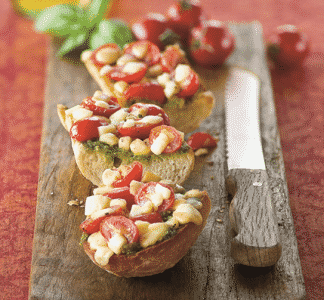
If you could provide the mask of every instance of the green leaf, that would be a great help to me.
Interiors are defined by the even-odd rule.
[[[108,11],[109,11],[112,4],[113,0],[93,0],[90,4],[88,10],[88,18],[89,20],[92,24],[100,21],[104,16],[107,10]]]
[[[37,31],[44,32],[59,36],[66,36],[70,34],[70,27],[75,24],[78,24],[78,15],[75,9],[71,5],[64,4],[60,5],[57,5],[47,8],[40,13],[37,17],[35,23],[35,28]]]
[[[88,32],[81,32],[74,36],[71,35],[68,39],[66,39],[60,48],[57,54],[60,57],[62,57],[81,47],[86,41],[87,40]]]

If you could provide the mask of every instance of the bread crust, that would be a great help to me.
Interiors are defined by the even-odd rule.
[[[89,243],[86,240],[83,244],[84,250],[86,253],[95,264],[108,272],[120,277],[140,277],[149,276],[161,273],[166,270],[172,267],[182,259],[194,244],[204,228],[211,208],[211,201],[206,191],[203,191],[203,196],[201,199],[203,206],[199,211],[202,215],[203,221],[201,225],[197,225],[193,223],[186,224],[179,229],[177,234],[173,237],[142,250],[133,255],[128,256],[124,255],[113,255],[110,259],[108,264],[104,266],[99,265],[94,258],[95,251],[90,249]]]

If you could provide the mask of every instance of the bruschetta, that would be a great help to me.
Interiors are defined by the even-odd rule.
[[[158,106],[151,104],[136,103],[128,108],[121,108],[114,97],[110,97],[98,90],[92,97],[85,98],[81,104],[68,109],[66,106],[59,104],[57,108],[61,123],[70,135],[76,162],[82,174],[95,185],[100,186],[104,184],[102,177],[105,171],[121,165],[130,165],[134,160],[142,163],[145,170],[160,177],[180,184],[184,182],[190,174],[194,166],[194,153],[190,146],[185,142],[183,133],[170,126],[170,121],[166,113]]]
[[[119,103],[123,107],[128,107],[136,102],[141,102],[152,103],[162,107],[169,116],[172,126],[185,133],[188,133],[198,128],[202,121],[208,117],[212,111],[214,103],[214,97],[211,91],[206,91],[198,75],[191,67],[188,62],[184,51],[177,45],[168,46],[162,54],[156,45],[148,41],[139,41],[126,45],[122,50],[115,44],[107,44],[100,47],[93,51],[89,50],[82,53],[81,58],[87,69],[104,93],[117,98]]]
[[[211,207],[211,201],[206,191],[192,190],[185,192],[181,186],[164,180],[147,182],[132,180],[122,187],[107,186],[105,190],[99,188],[94,190],[95,194],[86,198],[85,209],[86,219],[79,225],[82,232],[81,243],[90,259],[99,267],[111,273],[121,277],[139,277],[148,276],[160,273],[174,266],[188,251],[195,242],[205,226]],[[139,166],[137,166],[137,173],[139,177]]]

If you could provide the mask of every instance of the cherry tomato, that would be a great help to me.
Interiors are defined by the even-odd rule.
[[[120,49],[118,45],[114,43],[107,43],[109,44],[105,44],[99,47],[93,51],[90,57],[91,62],[95,65],[99,67],[102,67],[107,64],[102,62],[101,62],[97,60],[96,55],[101,49],[107,48],[111,48],[116,49],[120,51]]]
[[[109,125],[109,123],[105,120],[97,116],[93,116],[91,117],[85,118],[75,122],[72,126],[69,133],[71,138],[72,138],[80,142],[84,142],[85,141],[99,138],[99,134],[98,127],[103,126]]]
[[[299,30],[293,25],[284,25],[278,27],[276,31],[269,39],[270,43],[268,47],[268,53],[270,57],[278,64],[282,66],[301,66],[310,51],[310,43],[306,35]]]
[[[158,46],[161,51],[164,47],[164,44],[162,43],[160,39],[160,35],[164,33],[167,28],[167,19],[161,14],[156,13],[152,13],[147,15],[136,22],[132,25],[132,29],[133,33],[138,40],[147,40],[153,43]]]
[[[131,104],[131,103],[148,101],[149,102],[153,102],[159,105],[162,105],[167,101],[164,91],[163,87],[157,83],[151,82],[147,82],[143,83],[131,84],[124,92],[125,103]]]
[[[129,219],[124,216],[112,216],[104,219],[101,224],[100,229],[101,234],[103,235],[105,239],[109,241],[109,239],[115,234],[113,233],[118,233],[124,235],[129,243],[133,243],[138,241],[139,239],[139,232],[137,227],[133,221]]]
[[[194,4],[193,1],[185,0],[180,0],[182,1],[177,1],[169,7],[167,11],[168,21],[168,26],[176,33],[181,36],[181,39],[185,46],[188,42],[188,38],[189,34],[191,28],[197,26],[200,22],[202,18],[202,10],[199,3]]]
[[[175,152],[180,149],[180,148],[182,144],[182,137],[180,133],[174,127],[163,125],[162,125],[152,129],[150,134],[149,137],[149,143],[152,145],[155,139],[158,137],[162,130],[166,130],[173,136],[172,140],[164,150],[163,153],[167,153],[166,154]]]
[[[204,67],[209,68],[213,68],[222,65],[226,59],[232,52],[235,46],[235,40],[233,35],[229,31],[225,25],[221,22],[216,20],[210,20],[208,21],[204,21],[200,26],[196,27],[191,30],[190,43],[190,55],[194,62]]]
[[[97,106],[95,100],[94,101],[92,97],[86,97],[81,104],[81,107],[85,108],[92,111],[95,114],[93,115],[103,116],[109,118],[113,113],[117,111],[121,108],[119,104],[118,103],[116,98],[114,98],[108,101],[109,108],[105,108],[100,106]]]
[[[136,161],[134,161],[131,165],[127,167],[128,171],[126,175],[123,175],[123,177],[121,179],[117,180],[112,183],[113,187],[116,188],[122,187],[129,186],[132,180],[141,181],[143,172],[143,168],[142,164]]]
[[[161,56],[159,48],[154,44],[149,41],[144,40],[146,41],[137,41],[129,44],[125,46],[124,51],[125,54],[130,54],[136,57],[136,56],[132,50],[136,47],[147,47],[146,53],[143,59],[140,59],[143,61],[149,66],[156,64],[160,61],[160,56]]]
[[[134,103],[129,109],[130,113],[138,109],[143,108],[147,109],[147,115],[153,115],[153,116],[157,115],[161,115],[164,121],[164,125],[170,125],[170,120],[168,116],[162,108],[158,106],[153,104],[139,103]]]
[[[117,81],[124,81],[130,84],[131,83],[136,83],[140,81],[145,75],[147,70],[147,67],[145,63],[141,63],[141,67],[139,70],[132,74],[128,73],[124,71],[124,66],[116,66],[114,67],[108,72],[104,75],[111,79]]]
[[[199,76],[191,69],[190,73],[186,79],[184,81],[180,83],[181,90],[180,91],[177,95],[177,97],[181,98],[185,98],[193,96],[198,90],[200,85],[199,78]]]
[[[170,72],[174,70],[179,63],[187,62],[186,61],[185,57],[185,53],[184,51],[180,49],[179,45],[171,45],[173,46],[168,46],[165,51],[161,54],[161,62],[162,68],[164,72]]]
[[[134,194],[133,196],[130,192],[130,188],[127,186],[123,186],[125,187],[115,188],[107,193],[104,194],[104,196],[107,196],[112,199],[122,199],[126,200],[127,204],[127,209],[130,210],[132,206],[135,202],[134,201]]]
[[[90,235],[91,234],[99,231],[101,222],[108,216],[106,215],[103,216],[95,219],[88,218],[80,224],[80,229],[84,232]],[[115,206],[110,207],[113,211],[108,215],[110,216],[123,215],[124,213],[123,208],[117,205]]]
[[[154,223],[163,222],[163,220],[161,216],[158,212],[153,212],[151,213],[145,214],[129,218],[134,221],[134,222],[139,220],[141,221],[145,221],[150,223]]]
[[[154,193],[156,185],[159,184],[167,188],[171,191],[171,195],[168,199],[164,199],[161,205],[158,207],[157,212],[165,211],[170,209],[175,201],[175,197],[173,189],[169,186],[165,184],[156,182],[149,182],[144,184],[143,184],[135,196],[135,203],[139,205],[144,205],[144,203],[150,200],[149,198],[149,194]]]
[[[196,132],[190,136],[187,142],[190,147],[194,150],[196,150],[200,148],[213,148],[217,146],[217,144],[218,140],[210,135],[210,134],[203,132]]]

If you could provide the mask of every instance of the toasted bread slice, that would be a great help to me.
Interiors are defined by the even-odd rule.
[[[139,41],[127,46],[123,51],[119,50],[119,54],[114,53],[114,58],[112,55],[107,57],[107,64],[101,63],[99,65],[95,58],[98,51],[102,50],[102,47],[93,51],[87,50],[81,55],[81,59],[85,65],[87,69],[104,93],[108,95],[116,97],[122,107],[126,107],[135,102],[146,102],[155,104],[161,106],[168,115],[172,126],[185,133],[188,133],[198,128],[203,120],[204,120],[211,114],[214,104],[215,99],[212,91],[206,91],[202,83],[197,74],[191,69],[183,51],[176,45],[169,46],[160,56],[165,58],[156,59],[153,65],[147,62],[145,55],[141,54],[139,55],[137,50],[134,55],[130,49],[139,46],[145,45],[145,41]],[[122,60],[126,55],[131,63],[142,62],[147,63],[148,67],[145,76],[138,82],[126,83],[125,81],[112,79],[106,74],[115,66],[124,66]],[[159,85],[164,92],[164,100],[162,94],[162,98],[157,96],[155,92],[150,96],[145,95],[141,96],[137,95],[133,99],[129,95],[129,91],[136,85],[146,84],[153,83]],[[193,73],[199,81],[199,87],[192,93],[188,96],[181,96],[183,87],[187,85],[189,79]],[[174,64],[166,62],[170,56],[177,57]],[[153,47],[150,43],[148,48]],[[146,50],[149,56],[149,50]]]

